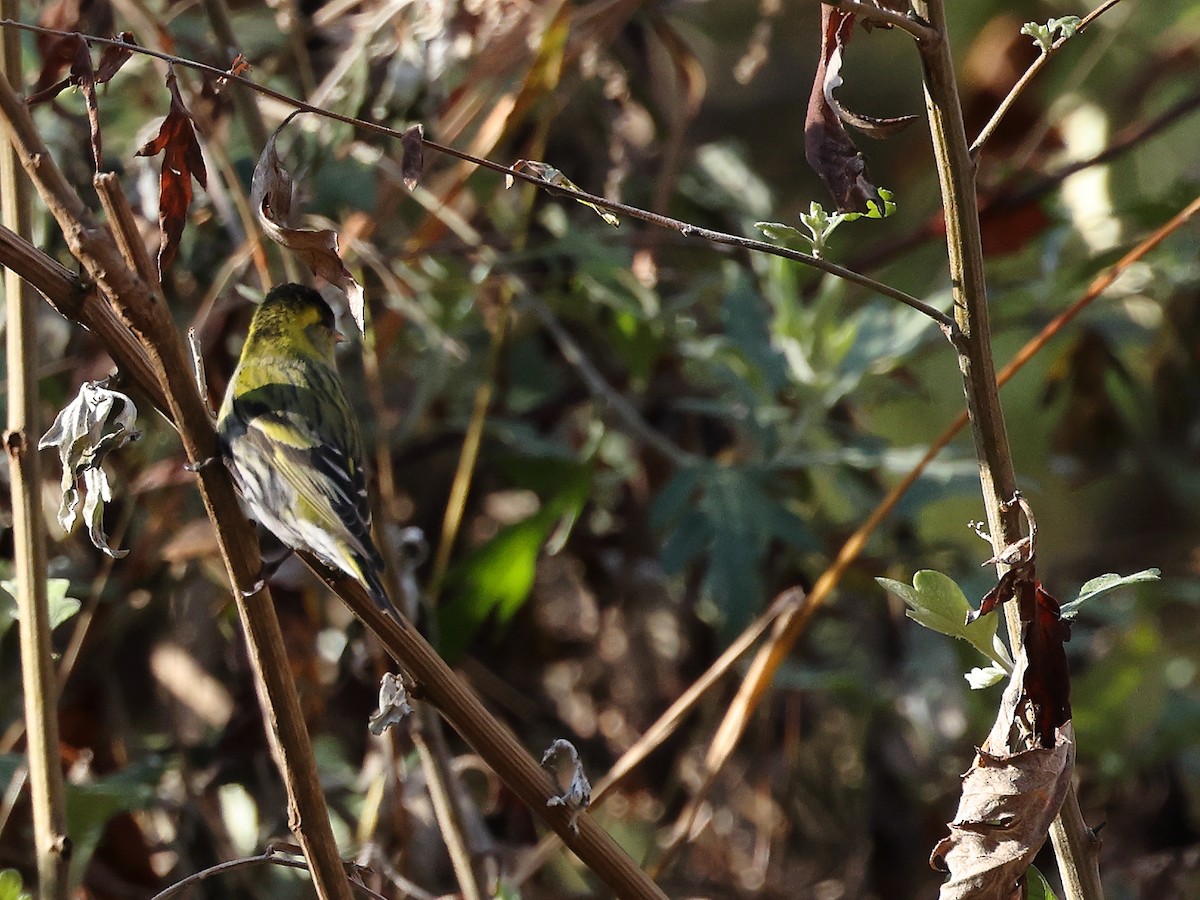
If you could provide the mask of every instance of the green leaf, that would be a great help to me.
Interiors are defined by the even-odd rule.
[[[919,624],[945,635],[965,640],[1007,672],[1011,672],[1013,665],[1008,653],[996,637],[997,617],[992,615],[979,617],[968,623],[967,618],[974,610],[962,591],[952,579],[942,573],[931,570],[920,570],[914,576],[912,586],[887,578],[876,578],[877,583],[899,596],[908,607],[906,614]]]
[[[441,651],[451,659],[463,652],[480,629],[490,620],[500,627],[507,625],[528,599],[535,580],[538,560],[544,547],[560,520],[573,523],[590,494],[590,471],[587,467],[553,460],[546,465],[559,474],[559,493],[546,502],[538,511],[524,520],[503,528],[491,539],[468,555],[456,568],[451,578],[453,597],[439,612],[441,624]]]
[[[660,562],[666,574],[675,574],[679,572],[709,547],[714,536],[707,517],[698,510],[690,510],[681,515],[676,526],[664,542],[660,555]]]
[[[69,883],[74,888],[81,884],[88,864],[98,845],[109,820],[118,814],[144,808],[154,801],[154,789],[162,767],[154,761],[149,763],[139,764],[117,773],[85,784],[69,786],[66,796],[66,818],[73,843],[69,871]]]
[[[443,654],[452,659],[463,651],[483,625],[494,616],[502,624],[508,622],[527,600],[535,580],[537,559],[557,517],[552,510],[544,508],[527,519],[506,527],[468,556],[456,570],[453,579],[455,589],[453,597],[440,612]]]
[[[1108,573],[1091,579],[1082,586],[1076,599],[1063,605],[1060,610],[1064,618],[1072,618],[1077,615],[1082,605],[1100,594],[1118,587],[1147,582],[1158,581],[1161,576],[1161,571],[1156,568],[1150,568],[1124,577],[1114,573]]]
[[[867,199],[868,209],[867,213],[853,212],[841,214],[844,221],[853,221],[860,218],[879,219],[887,218],[896,212],[897,206],[893,199],[893,193],[885,188],[880,188],[877,193],[883,202],[882,206],[872,198]]]
[[[32,900],[32,895],[25,891],[20,874],[16,870],[8,869],[0,870],[0,900]]]
[[[782,223],[760,221],[754,223],[754,227],[761,231],[767,238],[785,243],[800,239],[809,241],[809,237],[792,226]]]
[[[1026,900],[1057,900],[1056,895],[1044,877],[1036,867],[1030,866],[1026,874],[1026,891],[1025,896]]]
[[[82,606],[78,599],[67,596],[70,585],[69,579],[51,578],[47,580],[47,595],[50,625],[52,630],[74,616]],[[18,607],[16,597],[16,583],[14,579],[0,580],[0,638],[18,617]]]

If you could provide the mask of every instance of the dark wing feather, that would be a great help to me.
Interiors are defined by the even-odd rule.
[[[358,431],[336,373],[323,366],[305,366],[306,371],[289,384],[272,383],[244,392],[233,400],[231,423],[223,435],[227,445],[239,444],[234,456],[256,454],[273,476],[286,482],[331,531],[344,531],[355,551],[372,564],[380,564],[380,557],[370,538],[370,508]]]

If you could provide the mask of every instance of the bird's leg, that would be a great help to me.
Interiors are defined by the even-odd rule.
[[[275,574],[283,563],[294,553],[294,549],[288,548],[278,558],[271,560],[262,559],[258,579],[251,589],[242,592],[244,596],[249,597],[258,593]]]

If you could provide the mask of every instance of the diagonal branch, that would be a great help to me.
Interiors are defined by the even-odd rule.
[[[1016,100],[1028,85],[1070,38],[1064,35],[1060,37],[1047,49],[1043,50],[1036,60],[1030,65],[997,108],[970,147],[970,156],[976,159],[983,146],[995,131]],[[1107,0],[1082,19],[1075,32],[1076,35],[1083,33],[1090,23],[1117,4],[1121,0]]]

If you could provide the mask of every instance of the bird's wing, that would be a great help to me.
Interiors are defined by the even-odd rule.
[[[235,401],[235,411],[245,430],[239,437],[238,454],[257,454],[261,461],[295,490],[300,501],[308,505],[314,518],[331,533],[344,533],[350,540],[353,549],[369,561],[379,558],[370,538],[370,516],[369,499],[356,430],[346,409],[345,425],[333,429],[320,413],[320,407],[307,403],[272,408],[257,402],[252,395]]]

